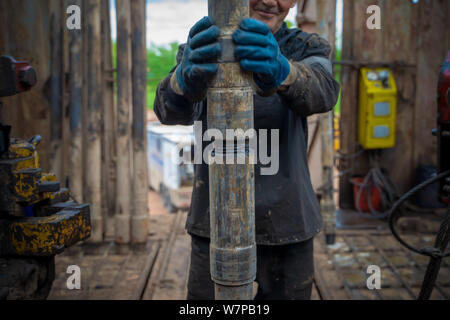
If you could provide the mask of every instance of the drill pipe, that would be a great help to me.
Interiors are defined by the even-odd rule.
[[[146,243],[148,232],[148,200],[147,195],[148,191],[146,145],[146,94],[147,72],[146,29],[146,4],[145,0],[131,0],[132,32],[132,79],[133,83],[132,90],[133,110],[132,125],[133,147],[133,186],[132,191],[134,203],[131,220],[131,243]]]
[[[335,243],[336,225],[336,210],[333,195],[333,153],[334,149],[333,142],[333,113],[329,111],[329,113],[321,115],[320,121],[322,149],[322,186],[321,209],[324,221],[324,231],[327,244],[331,245]]]
[[[116,185],[116,231],[115,242],[118,244],[126,244],[130,243],[130,232],[131,192],[132,188],[131,175],[130,151],[131,137],[131,123],[130,114],[132,106],[132,74],[131,70],[132,66],[131,19],[131,9],[129,0],[116,0],[117,30],[117,139],[116,137],[117,149],[116,174],[118,183]]]
[[[238,141],[246,141],[245,132],[254,128],[253,111],[253,91],[251,86],[252,74],[243,71],[234,56],[234,45],[232,39],[232,33],[238,26],[241,20],[249,16],[249,0],[209,0],[208,5],[209,15],[221,30],[219,40],[222,47],[222,54],[218,61],[219,67],[217,75],[211,82],[207,96],[208,107],[207,114],[208,129],[215,129],[220,131],[223,137],[222,141],[216,137],[215,144],[215,157],[222,158],[224,164],[209,163],[210,218],[211,230],[210,258],[211,276],[215,284],[215,300],[253,300],[253,282],[256,277],[255,209],[254,190],[254,167],[250,162],[250,153],[248,145],[235,145],[235,137],[226,136],[227,130],[243,129],[244,135],[236,137]],[[225,164],[225,157],[234,157],[236,163],[236,158],[245,158],[245,164]]]

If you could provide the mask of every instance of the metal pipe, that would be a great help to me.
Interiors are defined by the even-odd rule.
[[[88,37],[87,35],[88,53],[88,70],[87,74],[88,80],[88,93],[86,143],[86,155],[87,159],[86,172],[86,200],[90,203],[91,213],[92,233],[90,241],[95,242],[99,242],[103,241],[103,223],[101,205],[102,200],[101,195],[101,123],[102,119],[101,114],[101,50],[101,21],[100,0],[90,0],[86,3],[88,12],[87,19]]]
[[[146,94],[147,72],[146,29],[146,0],[131,0],[132,28],[132,51],[133,105],[133,119],[132,123],[133,145],[133,208],[131,222],[131,243],[146,243],[148,232],[148,178],[146,148]]]
[[[334,165],[333,120],[334,116],[332,111],[326,114],[320,115],[321,141],[322,150],[321,154],[322,158],[322,186],[321,211],[324,221],[324,232],[327,244],[334,244],[336,231],[336,209],[333,194],[333,171]],[[335,20],[336,4],[333,0],[331,5],[328,0],[317,0],[316,4],[317,12],[317,24],[319,34],[329,42],[334,49],[335,35]]]
[[[209,15],[221,30],[220,41],[222,48],[222,56],[219,60],[219,68],[218,73],[211,83],[207,94],[208,108],[208,128],[220,130],[223,138],[215,141],[215,157],[221,157],[233,156],[235,160],[239,157],[245,158],[245,164],[220,164],[214,163],[209,165],[211,240],[210,248],[211,260],[211,276],[215,284],[215,299],[220,300],[251,300],[253,296],[253,282],[256,277],[255,209],[254,190],[254,167],[250,162],[250,149],[234,146],[235,138],[227,139],[226,129],[242,129],[244,132],[254,128],[253,113],[253,91],[251,85],[252,74],[241,70],[239,63],[235,60],[233,47],[232,34],[242,19],[249,16],[249,0],[209,0],[208,5]],[[223,146],[232,143],[231,147],[219,148],[221,142]]]
[[[82,127],[81,123],[82,117],[82,86],[83,78],[82,43],[82,30],[72,30],[69,34],[70,38],[69,47],[69,107],[70,146],[69,167],[70,165],[69,176],[69,187],[72,195],[78,203],[83,203],[83,178],[82,174],[83,170],[82,161]],[[70,3],[82,7],[82,0],[75,0]]]
[[[333,167],[334,169],[333,160],[334,153],[333,140],[333,112],[329,112],[320,116],[321,120],[320,125],[321,129],[322,159],[322,186],[321,209],[324,221],[324,232],[327,244],[331,245],[335,243],[336,227],[336,208],[333,195],[334,188],[333,187]]]
[[[119,244],[128,244],[130,241],[130,228],[131,196],[130,192],[132,188],[130,179],[131,177],[130,163],[131,123],[130,115],[132,104],[132,93],[131,60],[132,56],[131,49],[131,19],[130,4],[129,0],[116,0],[117,24],[117,107],[117,165],[116,169],[117,174],[116,213],[116,234],[115,241]]]
[[[102,18],[102,70],[103,79],[102,83],[103,97],[102,105],[103,117],[102,158],[102,201],[104,224],[104,230],[105,238],[112,238],[115,234],[115,221],[116,183],[116,166],[115,162],[116,154],[116,146],[115,129],[116,125],[114,93],[114,78],[112,73],[113,65],[111,30],[110,13],[110,0],[102,0],[101,4]]]
[[[50,81],[50,111],[50,141],[51,145],[50,154],[51,169],[58,177],[62,177],[63,155],[63,101],[62,97],[63,89],[63,83],[62,79],[63,71],[63,46],[62,17],[62,1],[54,0],[51,3],[51,64],[50,68],[51,72]]]

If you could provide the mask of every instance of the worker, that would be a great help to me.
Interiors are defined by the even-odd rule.
[[[308,141],[307,116],[330,111],[337,102],[339,87],[332,74],[332,66],[329,60],[331,49],[328,43],[316,34],[309,34],[296,28],[289,29],[284,21],[289,11],[296,4],[296,0],[250,0],[250,18],[243,19],[232,37],[235,44],[235,56],[243,69],[252,72],[256,90],[254,97],[254,129],[279,129],[279,171],[274,175],[260,175],[261,163],[255,164],[255,218],[257,253],[257,277],[258,290],[255,299],[282,300],[308,300],[311,296],[314,272],[313,259],[313,238],[321,231],[322,223],[319,204],[312,186],[307,161],[307,145]],[[168,125],[191,125],[196,121],[202,121],[203,133],[207,128],[207,118],[206,95],[208,84],[218,70],[217,60],[222,49],[218,41],[219,30],[210,17],[205,17],[195,24],[190,31],[187,42],[179,47],[176,66],[157,88],[154,110],[161,123]],[[195,164],[194,186],[191,204],[185,227],[191,236],[191,258],[188,285],[188,299],[214,300],[214,284],[210,277],[209,248],[210,225],[208,164]]]

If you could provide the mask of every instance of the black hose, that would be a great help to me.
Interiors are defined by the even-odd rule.
[[[379,219],[384,219],[388,217],[390,211],[378,212],[374,207],[371,197],[373,193],[372,191],[372,187],[377,190],[381,201],[381,208],[391,208],[395,201],[395,200],[399,198],[395,189],[394,185],[388,175],[385,175],[382,171],[379,164],[379,150],[372,150],[369,152],[370,170],[364,178],[362,183],[358,183],[350,179],[351,184],[358,186],[359,189],[356,195],[355,204],[356,210],[362,215],[364,215],[370,218]],[[368,213],[361,210],[360,205],[361,198],[364,191],[370,212]]]
[[[395,224],[398,219],[401,212],[399,208],[404,202],[419,191],[436,182],[450,175],[450,170],[449,170],[425,181],[412,189],[404,195],[396,202],[392,208],[389,213],[389,226],[394,236],[402,245],[410,250],[419,254],[431,257],[440,257],[438,256],[446,257],[450,256],[450,252],[445,253],[435,248],[425,248],[419,249],[410,245],[403,240],[399,235],[395,228]],[[449,215],[449,211],[447,211],[447,216]]]
[[[426,300],[430,299],[440,269],[442,258],[450,256],[450,252],[444,253],[450,241],[450,205],[447,209],[447,212],[441,225],[433,248],[424,248],[420,249],[408,244],[400,237],[395,228],[395,224],[400,217],[399,214],[402,212],[398,209],[406,200],[422,189],[450,175],[450,170],[449,170],[425,181],[408,192],[397,201],[392,208],[389,214],[389,226],[394,236],[403,246],[412,251],[422,255],[429,256],[430,258],[419,295],[417,300]]]
[[[420,293],[419,292],[418,300],[428,300],[431,296],[440,268],[443,257],[439,256],[437,257],[431,257],[430,261],[427,267]],[[447,215],[442,223],[435,242],[435,248],[439,250],[440,252],[444,252],[450,241],[450,207],[448,208]]]

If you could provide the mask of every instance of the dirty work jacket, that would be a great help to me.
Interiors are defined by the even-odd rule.
[[[276,175],[266,176],[260,174],[261,163],[255,164],[255,210],[256,244],[271,245],[289,244],[305,241],[319,233],[322,227],[322,219],[318,202],[311,183],[307,160],[307,117],[313,114],[330,111],[337,101],[339,86],[333,77],[329,57],[331,49],[327,42],[317,35],[305,33],[298,29],[289,29],[284,25],[275,35],[283,55],[288,58],[297,73],[296,81],[289,86],[287,90],[264,97],[257,92],[254,97],[254,129],[269,129],[267,136],[270,137],[270,129],[279,129],[279,170]],[[158,86],[154,108],[156,114],[161,123],[169,125],[191,125],[196,121],[202,121],[203,134],[207,128],[207,111],[206,100],[199,103],[190,103],[182,96],[175,94],[170,85],[170,78],[175,68]],[[186,223],[188,233],[210,238],[209,201],[209,183],[208,164],[195,164],[194,186],[191,204]],[[177,58],[179,64],[184,46],[181,45]],[[203,142],[203,149],[210,143]]]

